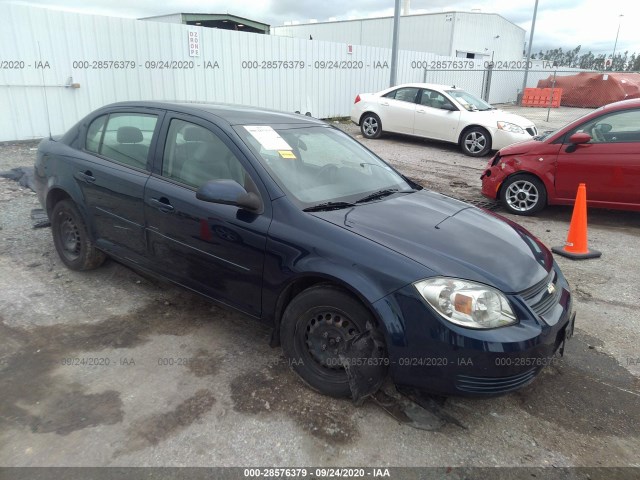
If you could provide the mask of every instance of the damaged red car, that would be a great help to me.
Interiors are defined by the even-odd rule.
[[[588,206],[593,207],[640,211],[640,112],[640,98],[610,104],[593,111],[558,130],[545,133],[531,140],[503,148],[490,160],[482,176],[482,194],[491,199],[499,200],[510,213],[521,215],[533,215],[548,205],[573,205],[579,183],[587,184]]]

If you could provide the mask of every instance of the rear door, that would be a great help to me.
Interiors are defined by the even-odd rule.
[[[457,142],[458,138],[457,131],[461,113],[457,107],[452,102],[439,92],[428,89],[422,89],[419,101],[416,109],[414,125],[414,134],[430,138],[452,142]],[[453,107],[454,111],[445,109],[445,106]]]
[[[630,204],[640,204],[640,109],[632,109],[605,114],[587,122],[568,133],[565,137],[563,146],[558,156],[556,175],[556,192],[559,199],[575,199],[576,193],[579,183],[585,183],[587,187],[587,197],[590,202],[600,202]],[[581,145],[577,145],[574,152],[572,147],[567,151],[569,137],[576,132],[585,132],[592,136],[591,142]]]
[[[417,100],[419,89],[414,87],[403,87],[388,93],[379,99],[379,108],[383,131],[387,131],[408,134],[414,134],[414,120]]]
[[[84,133],[84,149],[86,161],[75,168],[74,177],[82,192],[96,240],[101,248],[139,263],[146,256],[146,246],[144,222],[143,199],[144,187],[150,175],[150,153],[154,146],[163,112],[152,109],[127,109],[113,111],[93,119]]]
[[[186,115],[172,114],[165,120],[161,133],[162,143],[158,145],[157,163],[153,174],[147,182],[144,194],[144,207],[148,236],[149,254],[156,268],[169,278],[196,291],[257,317],[261,312],[262,275],[268,227],[270,223],[270,207],[267,194],[249,163],[240,150],[222,130],[213,124]],[[266,212],[257,214],[232,206],[201,201],[196,198],[196,189],[207,181],[217,179],[233,180],[262,197]]]

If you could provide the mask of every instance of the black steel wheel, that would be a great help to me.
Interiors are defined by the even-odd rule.
[[[367,331],[373,329],[374,322],[370,313],[360,302],[342,289],[329,285],[318,285],[305,290],[293,299],[287,307],[282,318],[280,335],[284,353],[294,371],[313,389],[327,395],[335,397],[352,397],[348,374],[343,364],[344,357],[357,356],[359,362],[379,366],[385,366],[386,353],[381,335],[376,331],[371,333],[376,336],[376,348],[367,354],[372,358],[362,358],[362,351],[355,353],[349,350],[349,345]],[[386,372],[385,368],[380,370],[380,375]]]
[[[72,270],[89,270],[99,267],[106,258],[105,254],[96,248],[91,240],[85,223],[75,204],[70,200],[62,200],[54,206],[51,216],[51,225],[55,248],[64,264]]]

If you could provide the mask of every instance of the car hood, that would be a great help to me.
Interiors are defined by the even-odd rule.
[[[521,116],[504,111],[504,110],[497,109],[495,110],[477,111],[467,112],[475,118],[477,122],[482,122],[495,127],[496,126],[496,122],[501,121],[512,123],[521,127],[526,128],[534,126],[533,122]]]
[[[443,195],[433,192],[422,190],[414,193],[390,197],[381,201],[360,205],[352,208],[313,213],[318,217],[384,246],[421,264],[439,275],[467,279],[491,285],[507,293],[519,292],[543,280],[553,266],[552,254],[535,237],[518,225],[497,215]]]
[[[533,153],[536,149],[542,145],[542,142],[534,140],[526,140],[524,141],[515,143],[511,145],[502,148],[499,152],[501,156],[515,155],[529,153]]]

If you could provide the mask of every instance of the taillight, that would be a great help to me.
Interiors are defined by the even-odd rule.
[[[361,101],[360,95],[358,94],[355,99],[354,102],[354,104],[359,102],[360,101]]]

